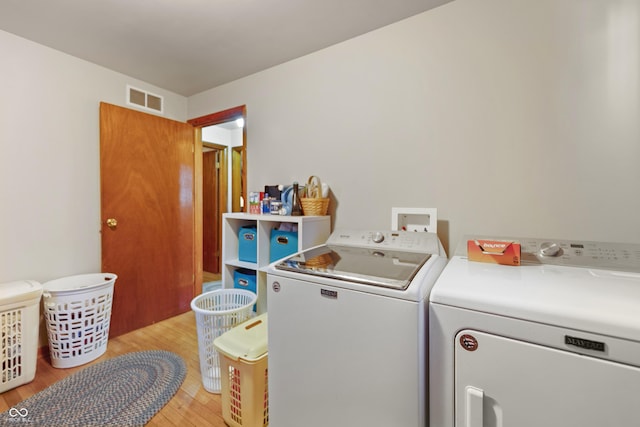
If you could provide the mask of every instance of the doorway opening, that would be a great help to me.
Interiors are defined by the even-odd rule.
[[[196,128],[196,156],[195,176],[203,178],[196,181],[196,194],[195,211],[196,229],[200,230],[201,239],[196,242],[196,291],[215,285],[220,280],[221,272],[222,226],[222,213],[243,211],[246,198],[246,106],[243,105],[209,115],[187,121]]]

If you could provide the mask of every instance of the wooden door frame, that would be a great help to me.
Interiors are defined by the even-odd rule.
[[[227,153],[227,161],[231,168],[233,174],[232,181],[232,212],[239,212],[243,209],[240,203],[240,198],[243,197],[246,205],[247,202],[246,194],[242,194],[243,190],[246,190],[246,177],[245,173],[246,165],[245,155],[246,151],[244,145],[240,147],[230,147]]]
[[[203,260],[203,220],[202,216],[203,204],[203,195],[202,180],[197,178],[201,177],[203,168],[202,161],[202,128],[220,124],[235,120],[239,118],[243,118],[245,122],[242,133],[242,160],[243,164],[241,180],[246,184],[246,123],[246,105],[242,105],[215,113],[188,120],[186,122],[194,126],[196,133],[196,142],[194,146],[194,219],[195,223],[194,232],[195,233],[194,240],[195,245],[194,250],[194,257],[195,261],[194,270],[194,295],[198,295],[202,288]],[[241,197],[247,201],[246,186],[243,186]],[[221,210],[226,210],[226,208],[221,206]],[[219,230],[220,239],[222,230]]]

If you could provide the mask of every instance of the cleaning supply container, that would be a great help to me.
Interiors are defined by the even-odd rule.
[[[32,381],[35,377],[37,357],[37,348],[39,332],[39,306],[42,293],[42,285],[36,281],[26,280],[0,284],[0,316],[1,336],[2,366],[0,382],[0,393]]]
[[[43,283],[43,298],[44,314],[47,331],[52,366],[58,368],[68,368],[84,364],[94,360],[105,353],[107,347],[114,287],[117,275],[109,273],[93,273],[66,277]]]
[[[214,345],[221,356],[222,390],[221,400],[223,418],[226,424],[232,427],[265,427],[269,424],[268,403],[268,379],[267,322],[267,312],[232,329],[219,337],[214,341]]]
[[[239,289],[220,289],[204,293],[194,298],[191,302],[191,308],[195,312],[196,320],[201,374],[204,388],[210,393],[221,393],[221,379],[220,358],[213,344],[215,339],[239,324],[251,318],[253,313],[252,308],[257,300],[257,295],[251,291]]]

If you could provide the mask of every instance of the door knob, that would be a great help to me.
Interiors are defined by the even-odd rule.
[[[114,218],[110,218],[106,220],[106,225],[111,229],[115,229],[117,225],[117,220]]]

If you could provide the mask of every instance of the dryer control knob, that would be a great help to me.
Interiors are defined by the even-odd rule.
[[[545,242],[540,245],[540,255],[548,257],[556,257],[561,255],[562,253],[561,247],[556,243],[552,242]]]
[[[372,239],[374,243],[381,243],[384,239],[385,238],[383,233],[379,232],[377,232],[373,234]]]

